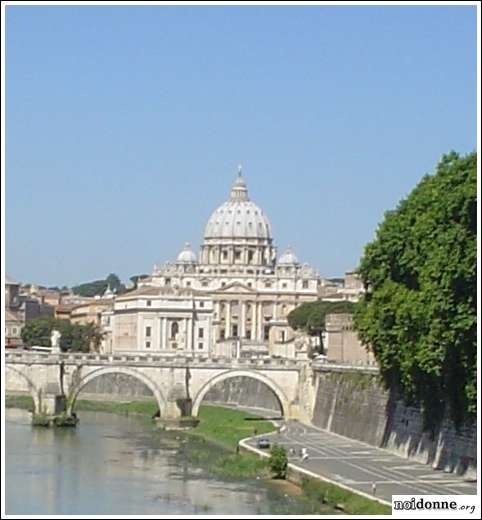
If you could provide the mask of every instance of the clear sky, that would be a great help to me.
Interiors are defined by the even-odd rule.
[[[151,272],[154,263],[175,258],[186,240],[199,247],[209,214],[226,199],[240,163],[252,198],[268,214],[279,250],[292,245],[301,261],[312,264],[325,276],[336,276],[354,268],[386,210],[394,207],[426,173],[432,171],[442,154],[452,149],[464,154],[476,148],[476,8],[472,6],[357,6],[261,7],[6,6],[6,266],[8,274],[20,281],[51,285],[71,285],[116,273],[124,280],[134,274]]]

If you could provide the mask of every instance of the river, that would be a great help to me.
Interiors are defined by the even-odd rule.
[[[80,423],[77,428],[67,429],[32,428],[30,414],[24,410],[7,409],[5,416],[6,481],[5,486],[6,514],[108,515],[231,514],[293,514],[300,511],[296,501],[265,482],[254,480],[231,481],[212,478],[204,467],[192,467],[182,455],[188,441],[178,434],[162,432],[150,421],[136,417],[94,412],[79,412]]]

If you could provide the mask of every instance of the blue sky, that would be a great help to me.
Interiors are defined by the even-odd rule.
[[[151,271],[154,263],[174,258],[186,240],[198,248],[210,213],[226,199],[240,162],[253,200],[268,213],[279,250],[291,244],[300,259],[317,267],[322,275],[335,276],[354,268],[384,213],[410,192],[423,175],[433,170],[442,154],[453,149],[464,154],[476,148],[476,7],[452,6],[167,7],[6,6],[6,265],[8,274],[21,281],[52,285],[71,285],[117,273],[122,278]]]

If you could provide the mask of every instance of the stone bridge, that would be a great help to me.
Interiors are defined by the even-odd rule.
[[[188,402],[188,413],[195,417],[205,396],[214,385],[228,379],[241,376],[255,379],[269,387],[276,397],[285,418],[309,422],[311,418],[313,405],[313,373],[308,361],[285,359],[243,359],[148,355],[107,355],[71,353],[56,354],[25,352],[7,352],[5,356],[6,378],[6,392],[27,392],[33,397],[35,414],[50,413],[51,407],[48,403],[54,395],[65,395],[66,412],[70,415],[74,409],[77,398],[86,384],[98,377],[109,374],[118,373],[133,377],[145,384],[151,391],[158,404],[161,418],[171,420],[179,419],[186,411],[185,406]]]

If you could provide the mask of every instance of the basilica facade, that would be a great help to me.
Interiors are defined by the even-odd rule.
[[[176,352],[231,356],[256,355],[275,355],[285,357],[305,356],[308,338],[299,338],[288,325],[287,314],[302,302],[316,300],[319,294],[320,278],[316,270],[299,262],[291,247],[278,256],[273,239],[270,222],[263,210],[250,200],[245,180],[239,171],[226,201],[213,211],[207,223],[198,256],[187,242],[175,261],[155,266],[151,276],[140,281],[136,289],[116,298],[112,310],[104,314],[103,319],[106,336],[103,349],[109,352]]]

